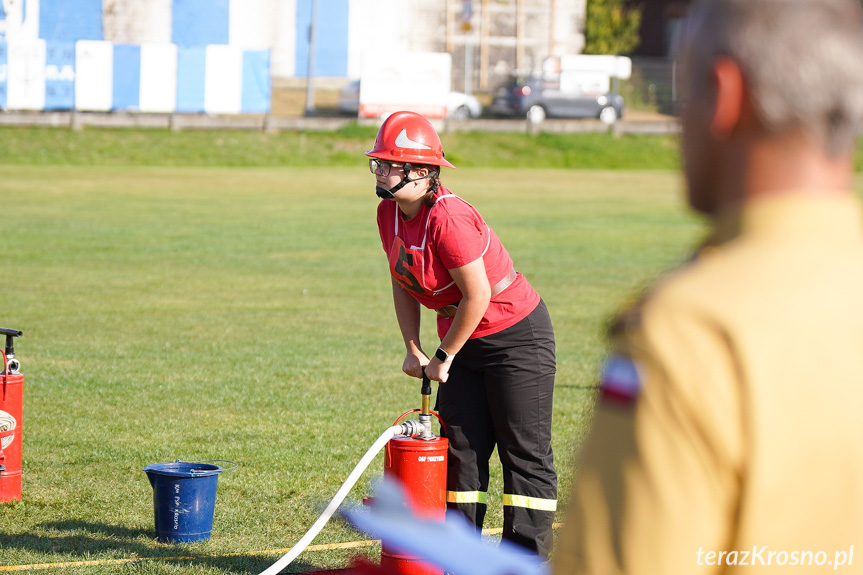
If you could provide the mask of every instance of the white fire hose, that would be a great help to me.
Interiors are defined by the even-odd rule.
[[[338,508],[359,478],[383,447],[396,435],[405,435],[413,437],[422,433],[423,427],[420,422],[411,420],[388,428],[372,445],[363,456],[329,503],[327,507],[311,527],[303,536],[287,553],[259,575],[275,575],[279,573],[299,556],[320,532]]]
[[[12,415],[4,411],[0,410],[0,432],[4,432],[14,430],[16,427],[16,420]],[[12,442],[15,436],[7,436],[0,439],[0,451],[5,450]]]

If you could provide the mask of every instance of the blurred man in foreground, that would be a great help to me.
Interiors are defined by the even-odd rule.
[[[705,573],[860,572],[863,567],[863,231],[860,208],[853,194],[853,154],[863,111],[863,17],[859,0],[706,0],[693,3],[683,43],[683,151],[689,205],[711,218],[713,234],[687,265],[655,286],[637,305],[622,314],[612,329],[612,353],[604,370],[594,426],[584,448],[565,525],[552,560],[556,575],[626,573]]]

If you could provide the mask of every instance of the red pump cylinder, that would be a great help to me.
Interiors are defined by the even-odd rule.
[[[444,521],[446,512],[446,479],[448,439],[439,437],[427,440],[412,437],[396,436],[387,443],[385,455],[385,476],[397,478],[404,488],[410,509],[416,515],[423,518]],[[381,567],[399,575],[442,575],[443,570],[427,564],[414,557],[402,554],[383,545],[381,557]]]
[[[0,503],[22,500],[22,444],[23,422],[23,388],[24,376],[17,372],[20,364],[14,357],[13,337],[22,337],[23,332],[14,329],[0,328],[0,335],[5,335],[6,339],[5,351],[1,350],[3,362],[2,366],[3,370],[0,374]]]
[[[22,500],[22,443],[23,421],[23,388],[24,376],[20,374],[0,376],[0,449],[0,463],[4,468],[0,473],[0,503]]]

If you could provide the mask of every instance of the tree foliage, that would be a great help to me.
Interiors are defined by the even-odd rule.
[[[608,54],[623,55],[631,53],[639,44],[639,31],[642,15],[642,6],[626,6],[624,0],[587,0],[586,9],[584,54]]]

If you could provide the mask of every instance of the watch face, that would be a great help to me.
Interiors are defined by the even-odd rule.
[[[435,354],[435,355],[440,361],[444,362],[448,361],[450,357],[442,348],[438,348]]]

